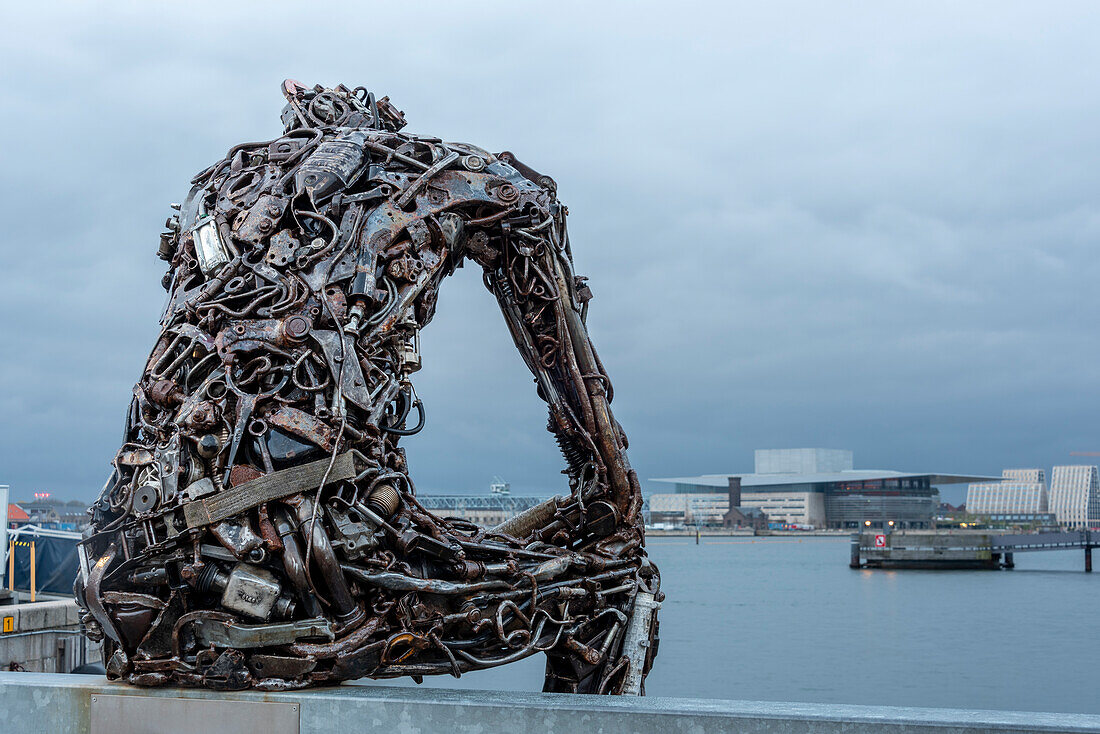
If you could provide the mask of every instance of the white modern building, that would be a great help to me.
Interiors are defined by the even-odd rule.
[[[1049,499],[1050,511],[1054,513],[1058,522],[1068,528],[1078,529],[1100,526],[1100,473],[1096,466],[1057,466],[1053,468]]]
[[[1042,484],[1046,484],[1045,471],[1042,469],[1029,468],[1031,469],[1007,469],[1003,470],[1003,478],[1024,482]]]
[[[756,474],[781,474],[802,475],[853,470],[854,463],[853,452],[849,450],[835,449],[809,448],[811,449],[758,449],[754,451],[754,466]]]
[[[649,497],[649,509],[652,517],[666,519],[676,525],[702,526],[721,525],[725,514],[729,508],[728,495],[713,493],[694,493],[692,494],[654,494]]]
[[[904,472],[889,470],[857,470],[853,468],[853,454],[850,450],[805,448],[801,449],[756,449],[754,472],[653,479],[649,481],[670,485],[676,495],[724,494],[732,491],[731,480],[738,480],[738,506],[764,511],[771,522],[853,529],[869,523],[877,528],[891,523],[901,527],[929,527],[938,501],[937,485],[992,480],[996,477],[946,474],[937,472]],[[670,495],[650,495],[650,505],[675,502]]]
[[[709,491],[708,493],[666,493],[652,494],[648,501],[651,514],[654,519],[678,525],[722,525],[724,516],[729,508],[729,495]],[[757,509],[765,513],[770,522],[825,527],[824,497],[821,493],[799,492],[769,493],[742,492],[740,508]]]
[[[969,484],[966,502],[966,509],[969,514],[980,515],[1003,514],[1036,514],[1049,512],[1048,494],[1044,484],[1012,481],[1012,480],[995,483]]]
[[[1041,469],[1005,469],[1001,482],[969,484],[968,489],[966,507],[968,513],[976,515],[1035,515],[1049,512],[1049,498],[1045,481],[1045,472]]]
[[[826,523],[825,494],[818,492],[753,492],[742,490],[742,506],[761,510],[774,522],[824,527]]]

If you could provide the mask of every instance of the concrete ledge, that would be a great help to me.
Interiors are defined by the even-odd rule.
[[[597,733],[706,734],[712,732],[737,732],[741,734],[964,734],[1044,732],[1100,732],[1100,716],[1069,714],[1010,712],[656,698],[631,699],[557,694],[468,691],[350,685],[292,693],[241,692],[220,694],[196,689],[138,689],[120,684],[109,684],[101,677],[34,673],[0,673],[0,731],[27,734],[85,734],[89,732],[91,697],[98,694],[194,700],[197,708],[204,700],[296,703],[301,733],[310,734],[369,731],[396,732],[459,732],[472,734]],[[134,730],[151,733],[187,731],[186,722],[146,721]],[[215,727],[202,734],[221,734]],[[247,734],[238,729],[230,734]]]
[[[99,646],[90,644],[80,633],[79,615],[74,599],[67,598],[0,606],[0,618],[4,622],[0,636],[0,670],[10,670],[13,664],[26,671],[67,673],[83,663],[100,661]]]
[[[79,614],[75,601],[71,599],[57,599],[33,602],[27,602],[8,606],[0,607],[0,616],[7,617],[14,617],[14,632],[52,628],[75,627],[79,625]]]

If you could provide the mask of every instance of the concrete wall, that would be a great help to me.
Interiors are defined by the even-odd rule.
[[[606,733],[665,734],[727,732],[750,734],[1021,734],[1025,732],[1100,732],[1100,716],[807,704],[650,698],[623,698],[348,685],[304,692],[278,693],[244,692],[218,694],[203,690],[141,689],[106,682],[98,676],[0,673],[0,732],[38,734],[248,734],[249,728],[212,714],[217,711],[234,712],[225,702],[240,702],[239,710],[269,708],[262,731],[267,733],[334,734],[338,732],[453,732],[461,734]]]
[[[31,672],[67,673],[85,662],[100,662],[99,646],[90,645],[80,632],[79,617],[74,600],[64,599],[0,606],[0,669],[7,670],[14,665]]]

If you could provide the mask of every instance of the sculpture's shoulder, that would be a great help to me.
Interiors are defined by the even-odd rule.
[[[531,205],[542,211],[549,211],[556,206],[557,185],[553,178],[534,169],[508,151],[495,153],[472,143],[448,141],[441,138],[402,131],[359,130],[354,132],[372,160],[368,176],[381,185],[387,180],[399,190],[407,190],[418,181],[429,195],[435,190],[437,197],[447,194],[451,206],[488,201],[522,208]]]
[[[158,255],[171,263],[193,250],[204,273],[211,273],[238,253],[222,247],[212,256],[197,245],[186,244],[200,233],[213,243],[213,234],[241,251],[262,246],[290,214],[308,230],[309,241],[324,237],[327,226],[348,240],[362,213],[362,239],[378,249],[389,247],[408,230],[415,241],[430,223],[444,213],[456,215],[470,223],[493,224],[519,216],[541,221],[562,211],[557,201],[557,183],[507,151],[495,154],[479,146],[406,131],[353,124],[287,129],[278,139],[234,146],[224,158],[195,176],[191,191],[161,239]]]

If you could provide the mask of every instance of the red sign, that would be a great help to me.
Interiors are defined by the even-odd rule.
[[[876,548],[882,548],[886,546],[886,536],[881,534],[875,536],[874,544]]]

